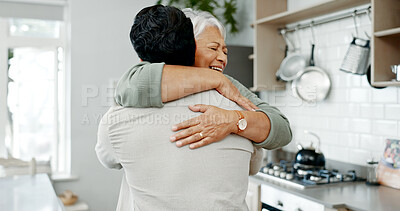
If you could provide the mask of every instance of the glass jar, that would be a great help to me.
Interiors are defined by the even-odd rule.
[[[376,161],[370,160],[372,161],[367,161],[367,175],[366,184],[369,185],[379,185],[378,178],[378,162]]]

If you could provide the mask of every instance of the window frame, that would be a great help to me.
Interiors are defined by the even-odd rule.
[[[59,38],[44,38],[15,36],[11,36],[9,32],[10,27],[9,22],[10,18],[4,17],[0,17],[0,40],[3,40],[0,44],[0,90],[5,90],[0,93],[0,119],[0,157],[6,157],[5,128],[7,121],[6,113],[7,109],[8,77],[8,49],[12,48],[29,47],[44,49],[53,49],[57,50],[59,47],[63,48],[64,55],[61,70],[63,81],[59,81],[58,73],[56,74],[55,83],[54,94],[56,98],[55,102],[56,114],[58,119],[57,130],[58,137],[55,150],[51,153],[57,157],[52,157],[55,161],[55,166],[52,166],[52,174],[61,175],[71,175],[70,130],[70,102],[70,93],[68,89],[70,88],[70,80],[69,61],[69,49],[67,43],[67,20],[60,21],[60,27]],[[62,97],[61,99],[58,90],[61,86]],[[63,111],[58,110],[62,105]]]

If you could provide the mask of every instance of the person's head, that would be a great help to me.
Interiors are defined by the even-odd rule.
[[[211,68],[216,70],[221,71],[226,67],[227,61],[227,48],[225,42],[226,31],[222,23],[211,14],[207,12],[203,11],[197,11],[187,8],[182,10],[185,14],[188,17],[192,20],[196,42],[196,53],[194,66],[201,67]]]
[[[190,66],[194,64],[196,45],[194,37],[192,21],[185,16],[183,12],[175,7],[159,5],[143,8],[136,16],[130,32],[130,37],[132,44],[140,59],[153,63],[164,62],[167,64],[178,65],[183,65]]]

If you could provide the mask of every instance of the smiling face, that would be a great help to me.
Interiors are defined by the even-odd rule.
[[[228,51],[223,37],[220,32],[218,28],[213,26],[207,26],[204,30],[199,36],[196,40],[196,45],[195,62],[193,66],[213,69],[222,72],[226,66],[227,62],[227,53]]]

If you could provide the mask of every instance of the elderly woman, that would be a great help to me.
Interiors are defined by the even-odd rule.
[[[204,105],[188,106],[194,112],[200,112],[204,114],[173,126],[172,131],[180,131],[169,138],[179,147],[187,145],[193,149],[219,141],[223,139],[230,134],[236,134],[253,141],[254,145],[268,149],[273,149],[281,147],[291,142],[292,135],[288,120],[277,108],[268,105],[237,81],[231,77],[221,74],[226,66],[228,49],[225,43],[225,28],[216,18],[209,13],[190,9],[183,9],[184,14],[190,18],[193,24],[196,44],[194,67],[167,65],[149,69],[151,73],[144,73],[139,70],[135,72],[129,72],[122,77],[118,84],[116,92],[116,100],[118,104],[127,107],[162,107],[163,103],[175,100],[191,94],[211,89],[215,89],[223,95],[247,109],[246,111],[239,111],[225,110],[214,106]],[[159,83],[149,83],[145,76],[160,78]],[[154,95],[143,90],[159,90],[161,86],[161,95]],[[217,117],[219,121],[213,121]],[[141,100],[147,98],[151,100]]]

